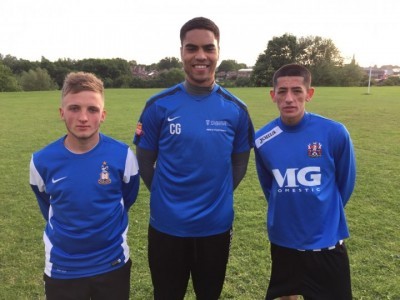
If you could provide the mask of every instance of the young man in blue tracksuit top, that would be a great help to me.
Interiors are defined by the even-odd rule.
[[[66,135],[32,155],[30,166],[30,183],[38,201],[40,209],[46,222],[43,238],[45,246],[45,263],[44,278],[46,299],[51,300],[101,300],[112,299],[129,300],[131,263],[127,241],[128,221],[128,210],[135,201],[138,193],[139,183],[138,166],[136,158],[129,146],[104,135],[99,132],[100,126],[106,115],[104,108],[104,89],[102,81],[90,73],[77,72],[69,74],[64,81],[60,114],[67,128]]]
[[[307,299],[339,299],[343,300],[352,299],[349,261],[343,240],[349,237],[344,208],[354,189],[356,172],[355,165],[355,157],[352,142],[348,132],[342,124],[315,114],[305,111],[305,106],[312,98],[314,90],[311,86],[311,74],[305,67],[295,64],[288,64],[276,71],[273,78],[273,88],[270,93],[280,112],[280,117],[272,121],[256,132],[255,141],[256,166],[261,186],[268,202],[267,227],[271,248],[272,267],[270,284],[267,291],[266,300],[278,298],[287,299],[296,299],[298,294]]]
[[[250,153],[254,140],[253,127],[245,104],[237,98],[215,83],[215,71],[219,55],[219,29],[211,20],[200,17],[188,21],[181,29],[181,55],[186,75],[185,81],[158,94],[148,100],[138,123],[134,140],[136,146],[141,177],[150,191],[149,260],[155,299],[184,299],[190,275],[197,299],[215,300],[219,298],[223,286],[230,245],[232,224],[234,216],[233,207],[233,191],[245,174]]]

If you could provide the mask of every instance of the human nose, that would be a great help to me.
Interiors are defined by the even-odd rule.
[[[285,101],[288,102],[293,102],[294,97],[293,93],[289,91],[289,92],[286,93]]]
[[[196,58],[198,60],[205,60],[206,58],[206,54],[204,50],[200,48],[196,53],[195,59]]]
[[[82,122],[86,122],[88,119],[88,112],[85,110],[81,110],[80,114],[79,115],[79,121]]]

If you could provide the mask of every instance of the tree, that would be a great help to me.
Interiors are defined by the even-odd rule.
[[[235,60],[223,60],[220,64],[217,69],[218,72],[224,72],[237,71],[240,69],[247,68],[246,64],[241,63],[237,63],[237,61]]]
[[[130,67],[129,63],[125,60],[120,58],[108,59],[95,59],[94,58],[81,60],[76,62],[76,69],[81,71],[93,73],[103,80],[104,84],[106,88],[114,87],[114,80],[122,76],[131,74]]]
[[[34,70],[30,70],[27,72],[24,71],[19,79],[20,84],[22,87],[24,91],[40,91],[53,90],[57,89],[57,85],[51,78],[47,71],[47,70],[38,67]]]
[[[299,38],[298,47],[299,51],[298,53],[297,62],[309,68],[313,77],[313,85],[325,85],[330,86],[338,84],[338,68],[343,65],[343,59],[340,55],[339,51],[336,47],[331,39],[327,39],[317,36],[310,36],[306,37]]]
[[[21,89],[16,78],[14,76],[10,68],[6,66],[0,61],[0,92],[11,92],[20,91]]]
[[[130,87],[131,79],[132,81],[132,76],[126,75],[122,75],[114,80],[113,85],[116,88],[128,88]]]
[[[254,67],[251,79],[255,86],[266,86],[272,83],[272,79],[274,72],[284,65],[290,63],[298,63],[304,65],[309,68],[313,76],[313,84],[318,85],[332,85],[337,84],[338,78],[338,69],[344,63],[339,51],[331,40],[316,36],[305,37],[298,39],[294,36],[290,34],[285,34],[280,37],[274,37],[268,44],[267,48],[264,53],[260,54]]]
[[[64,80],[68,73],[72,72],[73,71],[77,71],[76,65],[76,61],[75,60],[67,59],[58,59],[58,60],[54,62],[54,66],[52,69],[52,74],[48,69],[49,74],[52,78],[57,84],[59,88],[61,88],[63,84]]]
[[[9,67],[14,75],[19,75],[24,71],[29,71],[30,69],[34,69],[38,67],[40,63],[36,62],[31,62],[27,60],[21,59],[19,59],[13,56],[9,55],[4,56],[4,57],[0,54],[1,60],[5,66]]]
[[[266,86],[272,84],[272,78],[275,71],[285,64],[292,63],[296,62],[298,55],[298,51],[299,51],[296,37],[289,34],[285,34],[280,37],[275,37],[270,41],[268,43],[267,49],[258,58],[254,67],[251,79],[255,86]]]
[[[347,64],[342,67],[339,72],[340,76],[338,77],[339,79],[339,85],[342,86],[359,86],[362,84],[365,73],[361,67],[357,64],[354,57],[353,58],[350,64]]]
[[[244,77],[239,77],[241,78],[237,78],[235,82],[235,86],[238,87],[249,87],[253,86],[251,81],[250,78]]]
[[[185,75],[182,69],[178,68],[174,68],[167,71],[161,72],[157,79],[158,82],[159,80],[160,86],[158,87],[167,87],[172,86],[179,83],[183,81],[185,77]]]
[[[256,86],[260,87],[261,86],[268,86],[269,83],[267,79],[267,72],[271,72],[268,70],[269,66],[267,60],[266,54],[264,53],[263,53],[258,56],[255,66],[253,67],[253,71],[250,78],[252,83]]]
[[[166,58],[162,59],[157,63],[156,68],[156,69],[160,71],[164,70],[168,70],[176,68],[176,69],[180,69],[183,67],[182,64],[178,58],[174,57],[164,57]]]
[[[393,76],[391,77],[390,77],[384,80],[380,83],[380,85],[387,86],[399,86],[400,84],[400,79],[399,77],[395,77]]]

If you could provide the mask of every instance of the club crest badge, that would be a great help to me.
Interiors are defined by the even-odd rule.
[[[144,132],[142,128],[142,123],[140,122],[138,122],[136,128],[135,133],[137,136],[141,136],[145,133]]]
[[[307,145],[308,156],[312,158],[317,158],[322,156],[322,144],[318,142],[313,142],[313,143]]]
[[[98,181],[99,184],[103,185],[110,184],[111,182],[110,176],[108,171],[109,169],[109,167],[105,161],[104,161],[101,167],[101,171],[99,180]]]

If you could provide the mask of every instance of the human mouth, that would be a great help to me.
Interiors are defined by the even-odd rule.
[[[296,107],[290,106],[286,106],[288,107],[284,107],[283,110],[287,111],[291,111],[296,109]]]
[[[88,126],[77,126],[77,129],[80,130],[85,130],[91,128]]]
[[[193,68],[196,69],[203,70],[201,69],[205,69],[209,66],[205,65],[193,65]]]

